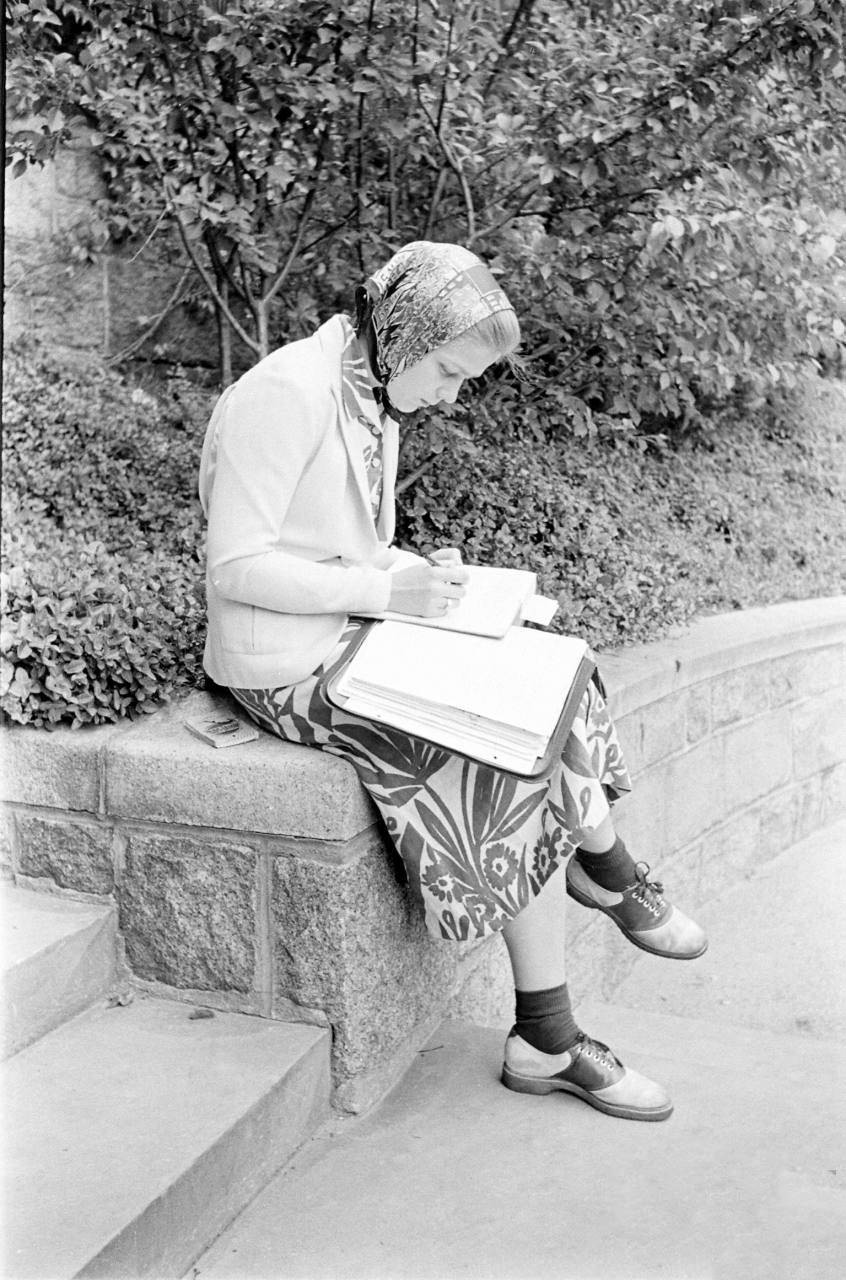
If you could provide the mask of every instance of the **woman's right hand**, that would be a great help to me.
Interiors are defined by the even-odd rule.
[[[407,568],[392,575],[392,588],[388,607],[391,611],[424,617],[443,617],[465,594],[465,584],[469,577],[468,571],[460,565],[436,566],[425,563]]]

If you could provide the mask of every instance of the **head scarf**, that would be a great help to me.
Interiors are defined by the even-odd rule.
[[[390,410],[384,388],[388,381],[433,350],[457,338],[490,315],[513,308],[488,268],[473,253],[458,245],[415,240],[403,247],[356,291],[355,333],[366,341],[372,368],[382,386],[382,399]]]

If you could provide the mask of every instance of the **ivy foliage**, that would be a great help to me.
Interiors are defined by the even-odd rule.
[[[846,591],[846,480],[842,465],[846,436],[846,390],[818,379],[817,401],[796,402],[780,423],[668,440],[627,436],[547,441],[525,430],[517,441],[490,426],[482,442],[443,432],[439,459],[406,488],[399,505],[398,541],[418,550],[459,544],[467,560],[534,569],[545,592],[561,598],[558,627],[581,634],[599,649],[650,640],[703,612]],[[201,659],[205,627],[202,522],[194,487],[209,403],[179,383],[154,396],[112,373],[26,348],[7,352],[3,511],[2,634],[0,638],[0,713],[15,722],[40,726],[100,724],[148,711],[186,686],[202,683]],[[411,476],[425,455],[427,440],[413,433],[406,463]]]
[[[446,456],[417,479],[398,508],[398,539],[417,549],[457,544],[469,562],[500,564],[536,570],[541,591],[560,600],[553,629],[581,635],[599,650],[653,640],[703,614],[846,592],[846,470],[846,384],[813,378],[794,393],[779,420],[770,412],[762,423],[738,423],[734,430],[670,438],[622,436],[577,440],[571,436],[541,442],[527,433],[517,442],[491,431],[473,451],[465,451],[458,462]],[[423,443],[418,441],[409,460],[412,466]]]
[[[479,252],[501,273],[523,321],[529,378],[521,392],[546,432],[650,431],[699,426],[724,409],[754,411],[813,367],[842,368],[846,326],[840,284],[846,267],[844,224],[846,93],[842,0],[515,0],[512,4],[424,0],[307,0],[295,5],[256,0],[30,0],[11,4],[9,157],[17,167],[44,161],[83,129],[101,156],[109,193],[101,208],[102,228],[114,241],[172,234],[219,314],[223,381],[243,357],[253,360],[349,301],[351,284],[401,243],[417,237],[459,241]]]
[[[178,393],[165,402],[95,366],[79,367],[28,348],[8,352],[4,385],[3,552],[0,597],[3,626],[0,647],[0,710],[13,721],[46,727],[108,722],[153,709],[179,685],[200,681],[205,614],[202,586],[202,519],[194,488],[203,421]]]

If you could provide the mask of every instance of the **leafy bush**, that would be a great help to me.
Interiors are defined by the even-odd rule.
[[[114,551],[144,546],[147,538],[157,547],[178,553],[200,543],[200,509],[195,494],[200,442],[207,403],[183,383],[173,382],[166,397],[156,396],[92,362],[83,367],[24,344],[11,347],[6,364],[4,400],[4,485],[38,505],[58,529],[101,539]]]
[[[436,544],[461,546],[466,559],[533,568],[544,591],[562,598],[558,628],[579,632],[598,648],[651,640],[699,613],[846,591],[846,486],[841,461],[846,439],[846,395],[836,384],[815,381],[787,412],[716,432],[674,439],[611,435],[584,440],[550,438],[512,390],[489,383],[458,413],[439,412],[429,435],[404,432],[403,472],[408,483],[399,503],[399,540],[423,551]],[[6,385],[9,432],[4,509],[0,709],[11,720],[36,725],[99,723],[146,711],[182,687],[200,683],[204,619],[201,518],[193,487],[208,404],[180,387],[159,397],[137,393],[117,375],[69,365],[58,358],[11,351]],[[137,534],[132,502],[137,499],[144,536]],[[499,410],[509,428],[497,427]],[[429,462],[433,440],[439,455]]]
[[[77,543],[59,535],[50,547],[40,548],[0,576],[0,604],[5,618],[0,665],[0,706],[12,720],[50,728],[63,721],[74,726],[112,721],[151,709],[197,669],[197,648],[203,616],[195,580],[184,565],[165,564],[159,577],[149,577],[151,566],[147,557],[135,562],[109,552],[101,542]],[[26,542],[16,540],[16,551],[27,552]]]
[[[194,494],[199,425],[188,422],[175,402],[164,406],[150,394],[127,386],[118,376],[90,367],[81,369],[48,356],[11,351],[7,366],[2,596],[3,630],[0,651],[0,709],[13,721],[40,725],[100,723],[150,710],[180,685],[200,682],[203,618],[201,513]]]
[[[842,457],[846,441],[846,392],[836,385],[813,380],[791,399],[792,415],[738,423],[734,430],[670,440],[610,437],[588,441],[538,439],[525,430],[518,441],[487,432],[483,444],[464,450],[459,464],[433,465],[410,486],[400,507],[398,537],[412,546],[459,545],[468,559],[536,569],[542,590],[561,599],[556,628],[580,633],[598,648],[654,639],[698,614],[846,591],[846,531],[842,519],[846,496]],[[413,470],[418,454],[412,448],[406,463]]]

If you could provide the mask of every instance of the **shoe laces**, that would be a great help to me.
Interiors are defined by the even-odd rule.
[[[653,914],[658,916],[666,905],[662,897],[663,891],[663,884],[654,880],[649,880],[650,866],[644,862],[638,862],[635,867],[636,880],[632,890],[632,898]]]
[[[622,1065],[608,1046],[592,1038],[582,1031],[570,1050],[575,1060],[575,1056],[590,1058],[606,1069],[611,1070],[615,1067]]]

